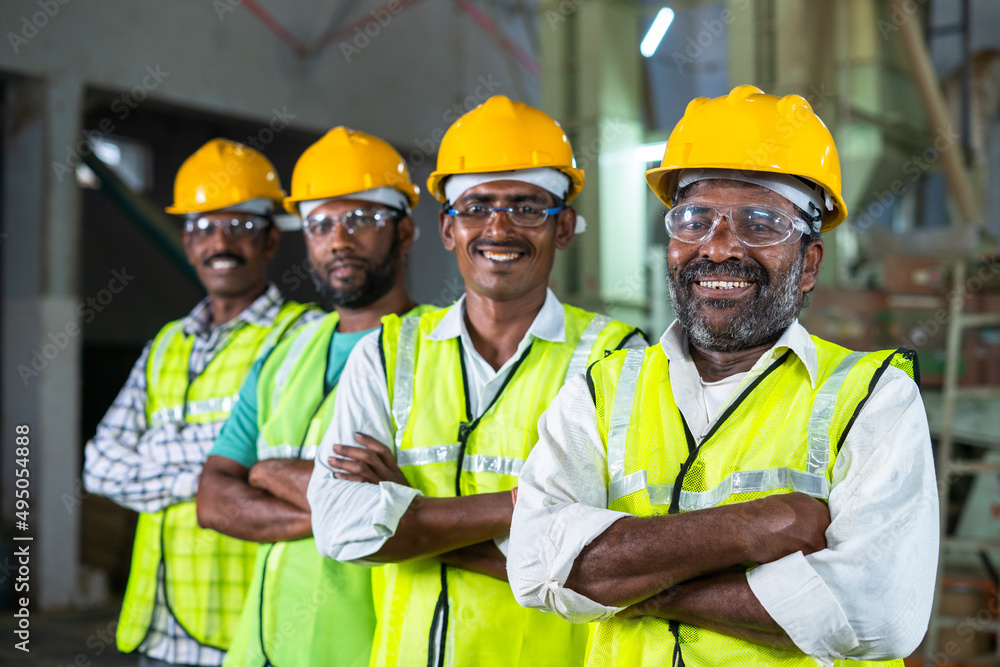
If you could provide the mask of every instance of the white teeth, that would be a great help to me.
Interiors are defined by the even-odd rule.
[[[503,262],[512,261],[520,257],[520,253],[500,253],[485,251],[483,253],[486,258],[495,261]]]
[[[237,260],[229,259],[214,259],[210,264],[211,267],[215,269],[226,269],[235,268],[238,264]]]
[[[728,289],[749,287],[750,283],[743,281],[700,281],[699,284],[703,287],[714,289]]]

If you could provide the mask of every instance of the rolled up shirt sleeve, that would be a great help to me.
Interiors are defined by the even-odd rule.
[[[871,660],[905,657],[915,649],[926,631],[933,596],[939,541],[938,497],[926,415],[916,385],[898,369],[888,368],[850,432],[834,466],[832,491],[829,500],[831,523],[826,533],[828,548],[805,557],[801,552],[753,569],[747,575],[749,585],[761,604],[802,651],[830,666],[837,659],[849,658]]]
[[[539,421],[539,440],[526,461],[519,476],[517,501],[513,516],[507,564],[509,580],[516,599],[523,606],[551,611],[571,622],[587,622],[607,619],[622,608],[602,605],[566,587],[565,583],[576,559],[584,547],[605,531],[612,523],[628,515],[607,509],[607,467],[602,440],[597,428],[595,410],[584,375],[569,379]]]
[[[313,531],[318,551],[323,555],[341,561],[365,563],[365,557],[377,552],[394,533],[403,514],[419,491],[410,487],[390,482],[375,484],[336,479],[328,462],[335,444],[358,446],[353,435],[359,433],[372,437],[395,452],[394,429],[389,406],[388,389],[379,351],[379,331],[361,338],[350,355],[338,384],[332,420],[317,451],[316,462],[308,485],[307,494],[311,509]]]

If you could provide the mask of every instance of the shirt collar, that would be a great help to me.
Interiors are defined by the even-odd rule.
[[[796,320],[784,331],[773,347],[761,356],[750,372],[754,373],[757,369],[765,366],[789,350],[799,358],[807,369],[813,390],[815,390],[818,372],[818,360],[815,344],[805,328]],[[660,344],[670,361],[691,361],[686,333],[678,320],[674,320],[661,337]]]
[[[550,289],[547,289],[545,302],[526,333],[525,338],[533,337],[552,342],[562,343],[566,341],[565,321],[565,312],[562,304]],[[434,330],[428,336],[429,340],[444,340],[461,337],[464,328],[465,298],[464,294],[448,310]]]
[[[269,283],[264,293],[256,299],[238,315],[230,321],[218,326],[213,325],[210,298],[206,297],[196,305],[184,320],[183,329],[186,334],[207,337],[216,329],[223,328],[231,328],[241,322],[266,328],[272,327],[284,303],[284,298],[280,291],[275,284]]]

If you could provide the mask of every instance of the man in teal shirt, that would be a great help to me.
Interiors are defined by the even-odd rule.
[[[239,629],[226,658],[225,665],[367,665],[374,628],[371,570],[322,558],[315,549],[306,492],[316,448],[331,418],[338,380],[354,343],[379,325],[383,315],[425,312],[410,299],[405,287],[405,261],[415,233],[410,210],[417,203],[419,190],[410,180],[404,161],[390,145],[375,137],[338,126],[302,154],[293,172],[292,195],[284,200],[286,209],[302,218],[310,269],[319,292],[335,305],[335,311],[302,327],[254,366],[240,392],[240,398],[206,461],[198,496],[199,524],[241,539],[262,543]]]

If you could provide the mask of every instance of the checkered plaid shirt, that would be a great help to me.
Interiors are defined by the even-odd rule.
[[[106,496],[121,505],[139,512],[156,512],[178,503],[194,500],[202,466],[224,422],[179,425],[170,423],[153,429],[146,420],[147,387],[146,366],[151,344],[150,340],[134,365],[124,386],[98,426],[96,436],[86,445],[83,478],[86,489],[91,493]],[[201,301],[183,321],[184,332],[195,336],[189,367],[191,378],[199,375],[228,342],[230,332],[241,322],[266,327],[272,326],[284,302],[281,292],[272,283],[262,295],[236,317],[222,325],[214,325],[208,297]],[[165,602],[161,568],[152,625],[139,651],[153,658],[172,663],[212,666],[222,665],[225,652],[198,644],[174,619]],[[296,327],[324,315],[321,311],[309,310],[296,323]]]

